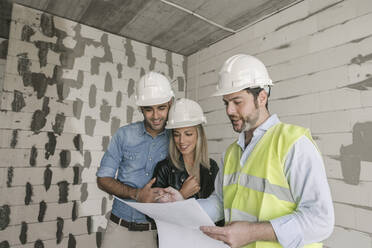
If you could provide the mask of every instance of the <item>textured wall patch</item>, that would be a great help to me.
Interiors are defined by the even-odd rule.
[[[183,64],[182,62],[183,73],[186,77],[187,74],[187,57],[185,56],[183,56]]]
[[[75,118],[79,119],[81,118],[81,114],[83,105],[83,101],[81,99],[77,98],[73,103],[73,113],[74,117],[77,117]]]
[[[92,159],[90,151],[85,151],[84,156],[84,166],[85,168],[89,168],[91,164],[92,160]]]
[[[62,182],[58,182],[57,184],[59,188],[59,198],[58,203],[64,203],[68,202],[69,183],[66,181],[60,181]]]
[[[128,88],[127,86],[127,91],[128,97],[131,97],[132,95],[135,91],[134,88],[135,90],[135,81],[131,78],[130,80],[129,78]]]
[[[35,133],[39,133],[41,129],[45,126],[46,122],[46,117],[45,113],[40,110],[36,110],[33,115],[32,117],[31,130]]]
[[[87,183],[83,183],[81,186],[81,195],[80,199],[82,203],[83,202],[86,201],[88,197],[88,193],[87,189],[88,187]]]
[[[116,97],[116,107],[119,107],[117,108],[121,107],[122,99],[122,92],[120,91],[118,91]]]
[[[49,81],[51,81],[51,78],[46,77],[45,74],[41,73],[27,72],[23,74],[23,82],[25,86],[32,86],[34,91],[37,93],[37,98],[40,99],[45,96],[48,84],[53,84]]]
[[[29,163],[31,167],[34,167],[36,164],[36,160],[38,155],[38,151],[36,147],[34,146],[33,145],[31,149]]]
[[[120,63],[118,63],[116,68],[117,68],[118,75],[117,76],[119,79],[122,78],[123,65]]]
[[[102,244],[103,236],[105,234],[102,234],[106,231],[103,228],[99,227],[96,233],[96,242],[97,248],[100,248]]]
[[[34,43],[35,45],[38,49],[38,53],[40,68],[45,67],[47,64],[47,57],[49,50],[50,43],[49,42],[39,41],[35,41]]]
[[[140,77],[144,76],[146,73],[145,69],[142,67],[141,66],[140,73]]]
[[[146,46],[146,56],[147,58],[150,62],[149,69],[150,71],[154,70],[156,61],[156,58],[152,56],[152,46],[148,46],[150,45]]]
[[[126,117],[127,123],[131,123],[133,121],[133,117],[134,109],[133,107],[128,105],[127,107],[127,111],[125,112],[127,112],[127,116]]]
[[[355,64],[360,65],[368,61],[372,60],[372,53],[370,54],[366,54],[368,55],[363,56],[360,54],[356,57],[352,58],[350,62],[351,64]]]
[[[125,54],[128,58],[127,61],[127,65],[128,67],[132,67],[134,66],[136,61],[135,54],[133,50],[133,47],[131,43],[131,40],[127,38],[124,46],[125,50]]]
[[[90,108],[94,108],[96,105],[96,103],[97,89],[95,85],[91,85],[89,93],[89,106]]]
[[[5,241],[0,242],[0,248],[9,248],[10,246],[9,242],[5,240]]]
[[[42,13],[40,21],[40,25],[42,33],[46,36],[49,37],[53,37],[55,34],[55,29],[53,16],[49,15],[45,13]]]
[[[105,80],[104,91],[107,92],[112,92],[113,89],[112,80],[111,74],[108,71],[106,74]]]
[[[185,85],[184,78],[182,77],[177,77],[178,85],[178,91],[182,92],[185,91]]]
[[[47,119],[46,121],[46,116],[48,115],[50,110],[48,104],[49,106],[49,98],[47,97],[46,96],[43,100],[43,106],[42,110],[36,110],[32,116],[31,129],[34,133],[39,133],[41,129],[45,126]]]
[[[74,172],[73,185],[77,185],[81,183],[82,179],[81,178],[81,165],[78,164],[74,166],[73,169]]]
[[[372,152],[371,154],[372,147],[372,122],[365,122],[363,123],[356,123],[353,128],[352,132],[352,136],[353,144],[345,146],[341,145],[340,152],[340,157],[342,173],[345,183],[353,185],[357,185],[360,183],[361,163],[363,161],[372,162]]]
[[[97,74],[99,74],[99,66],[101,63],[108,62],[113,63],[113,59],[109,44],[108,43],[108,35],[107,33],[103,33],[103,34],[101,37],[101,42],[104,48],[104,56],[102,57],[98,57],[94,56],[91,60],[91,73],[92,75]]]
[[[50,187],[52,179],[53,173],[51,169],[50,170],[51,165],[49,164],[44,171],[44,186],[46,191],[48,191]]]
[[[0,207],[0,230],[4,230],[9,225],[10,221],[10,215],[11,211],[9,205],[4,205]]]
[[[25,205],[29,205],[32,200],[33,190],[32,186],[28,181],[26,184],[26,188],[25,201],[24,199]]]
[[[71,162],[71,152],[68,150],[62,150],[60,153],[60,166],[63,168],[67,168]]]
[[[168,66],[168,74],[171,80],[172,78],[173,80],[174,74],[173,66],[172,57],[172,53],[170,51],[166,51],[166,63]]]
[[[39,222],[43,222],[44,220],[45,215],[47,208],[47,203],[46,205],[45,201],[41,201],[39,204],[39,209],[38,220]]]
[[[21,111],[23,107],[27,106],[25,104],[23,93],[19,91],[15,90],[14,92],[14,96],[12,104],[12,111],[17,112]]]
[[[103,136],[102,139],[102,145],[103,151],[106,151],[108,147],[110,141],[110,137],[108,136]]]
[[[75,200],[73,201],[72,214],[72,221],[75,221],[77,218],[78,214],[78,210],[77,201]]]
[[[14,169],[12,166],[8,168],[7,173],[7,187],[11,187],[13,179],[14,173]]]
[[[85,133],[90,136],[93,136],[94,135],[94,131],[96,123],[96,120],[94,119],[90,116],[86,116],[85,119]]]
[[[111,110],[111,106],[109,106],[107,101],[105,100],[103,100],[103,102],[101,106],[100,107],[100,119],[105,122],[108,122],[110,119]]]
[[[87,230],[88,234],[91,234],[92,232],[92,227],[93,223],[92,218],[93,217],[89,216],[87,218]]]
[[[76,246],[76,240],[73,234],[69,233],[68,248],[75,248]]]
[[[48,141],[45,145],[45,159],[49,159],[49,157],[54,155],[57,141],[56,137],[53,132],[48,132]]]
[[[42,240],[38,239],[35,243],[34,246],[34,248],[44,248],[44,244],[43,244]]]
[[[12,137],[11,142],[10,144],[11,148],[15,148],[15,147],[17,144],[18,130],[16,129],[12,131]]]
[[[21,231],[19,237],[20,242],[23,244],[27,243],[27,236],[28,226],[26,222],[22,222],[21,225]]]
[[[78,134],[73,138],[73,142],[76,149],[78,151],[82,154],[83,154],[83,141],[80,134]]]
[[[63,237],[63,233],[64,221],[62,218],[58,217],[57,218],[57,223],[56,240],[57,244],[58,244],[62,241]]]
[[[63,131],[66,118],[64,114],[65,113],[58,113],[55,117],[55,122],[53,126],[52,127],[53,131],[59,135],[61,135]]]
[[[362,91],[364,91],[372,89],[372,79],[371,75],[366,75],[366,76],[370,77],[366,79],[356,83],[351,84],[346,86],[348,88],[354,89]]]
[[[25,79],[25,77],[30,77],[30,68],[32,64],[31,60],[29,60],[28,55],[27,53],[21,53],[17,55],[18,59],[17,64],[17,70],[19,75],[24,77],[22,78]],[[23,82],[24,84],[28,82],[28,80],[23,80]],[[23,86],[27,86],[29,85],[25,85]]]
[[[107,211],[107,199],[106,197],[102,197],[101,208],[101,215],[105,215]]]
[[[116,118],[117,117],[112,117],[111,120],[111,135],[112,137],[120,126],[120,119]]]
[[[8,40],[4,40],[0,42],[0,59],[6,59],[8,54],[8,46],[9,42]]]

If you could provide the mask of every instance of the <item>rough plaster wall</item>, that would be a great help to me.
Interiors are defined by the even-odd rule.
[[[0,89],[3,89],[2,88],[4,81],[5,71],[6,59],[8,48],[8,39],[2,38],[0,38]],[[1,105],[1,92],[3,92],[0,90],[0,107]]]
[[[106,215],[111,208],[112,198],[97,188],[95,173],[112,134],[121,126],[140,119],[141,115],[134,103],[134,83],[146,72],[153,70],[163,73],[173,80],[173,87],[177,97],[184,97],[185,65],[183,56],[100,31],[83,25],[14,4],[6,64],[5,77],[0,75],[0,81],[4,77],[0,121],[0,247],[100,247],[102,232],[106,225]],[[4,71],[4,59],[0,59],[0,72]]]
[[[226,116],[221,98],[209,97],[214,90],[217,79],[217,73],[224,60],[233,54],[242,53],[252,54],[263,60],[267,66],[275,85],[269,101],[270,112],[278,114],[282,121],[309,127],[322,152],[333,197],[336,219],[334,234],[324,243],[328,247],[355,247],[372,248],[372,242],[372,75],[372,0],[306,0],[294,6],[254,25],[241,32],[188,57],[187,96],[200,102],[208,118],[207,134],[211,153],[216,159],[220,159],[220,155],[236,136]]]

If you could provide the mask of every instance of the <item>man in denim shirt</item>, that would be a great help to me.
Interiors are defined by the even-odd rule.
[[[171,89],[169,80],[159,73],[151,72],[142,77],[137,85],[136,98],[136,104],[140,107],[144,117],[144,121],[133,123],[119,128],[112,138],[109,146],[103,157],[97,173],[97,181],[98,187],[108,193],[130,201],[147,202],[154,202],[156,197],[160,195],[163,189],[151,188],[156,179],[150,180],[152,176],[154,167],[157,163],[165,158],[168,152],[168,142],[169,138],[168,133],[164,128],[167,118],[169,109],[173,99],[174,93]],[[157,247],[156,230],[155,224],[149,222],[143,214],[114,198],[110,219],[108,223],[102,247]]]

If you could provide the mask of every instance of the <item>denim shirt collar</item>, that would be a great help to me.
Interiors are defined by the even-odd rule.
[[[146,135],[146,134],[152,137],[150,133],[146,130],[144,123],[144,120],[143,122],[142,120],[141,125],[139,125],[139,130],[138,128],[139,133],[138,134],[142,136]],[[163,131],[159,133],[156,137],[153,138],[156,138],[158,136],[164,135],[168,135],[169,131],[165,129]]]
[[[273,114],[265,121],[259,126],[255,129],[253,133],[253,137],[259,134],[260,133],[264,133],[269,129],[280,122],[280,121],[277,115],[275,114]],[[238,138],[237,144],[244,150],[245,144],[245,134],[243,130],[239,135]]]

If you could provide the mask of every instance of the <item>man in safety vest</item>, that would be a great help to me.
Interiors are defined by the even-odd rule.
[[[271,116],[267,108],[268,99],[272,82],[263,63],[253,56],[238,54],[228,59],[224,64],[221,70],[216,96],[223,96],[223,101],[226,107],[226,112],[232,124],[233,130],[239,133],[238,140],[229,146],[224,155],[222,172],[216,180],[215,191],[208,199],[197,200],[203,208],[214,221],[225,217],[226,226],[222,227],[201,227],[202,231],[212,238],[223,241],[232,247],[272,248],[279,247],[293,248],[302,247],[322,247],[321,241],[327,238],[333,232],[334,218],[334,212],[331,196],[321,155],[307,128],[282,123],[275,114]],[[170,200],[176,200],[180,198],[176,191],[169,189]]]

